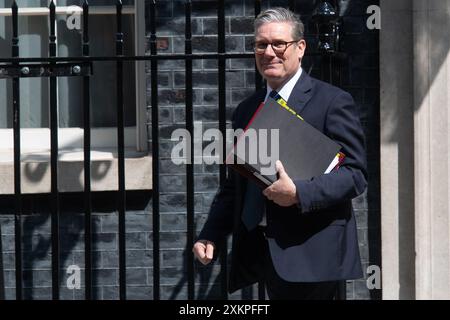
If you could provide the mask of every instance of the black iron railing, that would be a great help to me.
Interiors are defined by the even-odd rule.
[[[49,23],[50,27],[48,57],[23,58],[19,56],[18,6],[15,0],[11,6],[12,22],[12,54],[10,58],[0,58],[0,78],[12,79],[13,97],[14,164],[15,228],[15,243],[16,299],[23,299],[22,216],[20,118],[20,78],[44,77],[49,79],[50,97],[51,159],[51,201],[52,295],[53,299],[60,299],[60,269],[59,252],[60,248],[59,219],[60,203],[58,185],[58,116],[57,83],[58,77],[82,77],[82,104],[84,135],[84,201],[85,217],[84,221],[85,235],[85,299],[93,299],[92,216],[91,164],[91,149],[90,88],[93,62],[111,61],[116,63],[117,77],[116,81],[117,99],[118,183],[117,197],[118,201],[119,267],[119,299],[126,299],[126,247],[125,236],[126,192],[125,181],[124,106],[123,77],[124,61],[150,61],[151,112],[152,138],[151,148],[153,177],[152,196],[153,210],[152,214],[153,236],[153,299],[160,300],[160,224],[159,133],[158,82],[157,84],[158,62],[162,60],[185,60],[185,95],[186,129],[193,135],[193,60],[212,59],[218,61],[218,104],[219,128],[224,137],[226,129],[226,63],[227,59],[252,58],[252,53],[226,53],[225,44],[225,0],[217,1],[218,41],[217,53],[199,54],[192,54],[192,32],[191,27],[192,1],[185,1],[185,54],[157,54],[156,1],[149,1],[149,9],[150,55],[124,56],[124,34],[122,28],[122,1],[116,1],[116,56],[90,56],[89,19],[90,14],[88,1],[83,1],[82,46],[82,57],[57,57],[57,53],[55,27],[56,23],[55,4],[53,0],[49,4]],[[191,248],[194,241],[194,155],[191,151],[190,160],[186,166],[187,222],[187,248]],[[223,249],[220,257],[221,269],[220,280],[222,298],[227,299],[227,251],[226,243],[222,243]],[[194,257],[188,249],[187,260],[188,299],[195,299]],[[263,86],[262,78],[255,71],[255,85],[258,90]],[[225,165],[220,166],[220,185],[224,183],[226,176]],[[327,54],[318,52],[307,55],[323,55],[330,67],[332,60]],[[264,285],[260,283],[258,294],[260,299],[264,299],[265,295]],[[254,1],[255,15],[261,11],[261,1]],[[295,11],[295,1],[291,0],[288,5]],[[191,150],[193,150],[193,140],[191,140]]]
[[[16,298],[21,300],[22,296],[22,248],[21,244],[22,234],[22,212],[21,189],[21,172],[20,159],[21,155],[20,122],[20,81],[19,77],[13,77],[13,120],[14,142],[14,179],[15,211],[15,250],[16,254],[15,258],[16,280]],[[18,20],[18,6],[14,0],[12,7],[13,36],[12,41],[12,57],[14,58],[19,57]],[[19,63],[13,63],[12,65],[14,69],[19,70]],[[21,69],[25,71],[27,69]]]
[[[91,161],[91,142],[90,119],[90,78],[88,74],[83,77],[83,117],[84,139],[84,199],[85,219],[84,223],[85,231],[85,236],[84,240],[85,244],[85,300],[92,300],[92,277],[92,236],[92,205],[91,182],[91,169],[90,165]],[[88,58],[90,54],[89,37],[89,6],[87,0],[83,4],[83,31],[82,56]]]

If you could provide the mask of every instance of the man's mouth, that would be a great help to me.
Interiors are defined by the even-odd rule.
[[[264,67],[267,68],[272,68],[277,66],[282,62],[271,62],[273,63],[268,63],[264,64]]]

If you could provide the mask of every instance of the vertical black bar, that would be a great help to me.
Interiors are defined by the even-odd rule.
[[[2,247],[2,242],[1,237],[2,239],[1,227],[0,229],[0,301],[6,300],[5,299],[5,291],[4,272],[3,264]]]
[[[338,300],[347,300],[346,293],[346,281],[344,280],[339,280],[338,283],[336,295],[335,299]]]
[[[159,120],[157,75],[158,67],[156,59],[151,59],[151,96],[152,118],[152,164],[153,204],[153,286],[154,300],[160,300],[160,245],[159,240],[160,236],[159,231],[160,226],[159,187]],[[156,1],[152,0],[150,3],[150,52],[152,57],[155,57],[157,53],[156,38]]]
[[[294,12],[295,10],[295,0],[289,0],[289,9]]]
[[[59,203],[58,180],[58,121],[57,80],[56,76],[50,76],[50,142],[51,154],[50,158],[51,168],[51,184],[52,228],[52,296],[53,300],[59,300]],[[52,0],[49,7],[50,11],[50,26],[49,49],[50,57],[56,57],[56,8],[55,4]],[[50,66],[55,68],[55,64],[53,61]]]
[[[57,76],[50,76],[50,117],[51,139],[51,204],[52,208],[51,217],[52,257],[52,296],[53,300],[59,300],[59,282],[60,278],[59,261],[59,203],[58,180],[58,114],[57,91]],[[54,1],[52,0],[49,6],[50,12],[50,25],[49,48],[49,53],[50,57],[56,57],[57,53],[56,40],[56,16],[55,11],[56,7]],[[55,67],[55,63],[50,63],[51,67]]]
[[[87,300],[92,300],[92,221],[91,217],[92,213],[91,180],[91,137],[90,114],[90,77],[88,75],[83,77],[83,108],[84,142],[84,195],[85,217],[85,298]],[[83,57],[87,57],[90,55],[89,36],[89,5],[87,0],[84,0],[83,7],[83,39],[82,50]]]
[[[321,76],[322,80],[338,86],[342,85],[341,84],[341,61],[339,56],[335,56],[329,53],[323,52],[321,60]],[[335,300],[346,300],[346,282],[347,281],[343,280],[338,282],[338,287],[337,285]],[[335,9],[336,7],[339,13],[338,2],[340,1],[333,1]],[[340,49],[336,47],[336,51]]]
[[[334,72],[333,78],[331,82],[337,86],[342,87],[342,59],[344,59],[344,56],[335,55],[337,56],[330,58],[330,67]],[[346,287],[346,283],[347,284],[346,280],[342,280],[338,284],[337,300],[347,300]],[[334,0],[334,8],[340,17],[340,1]],[[336,25],[336,29],[335,31],[339,37],[340,24],[339,21]],[[336,40],[335,44],[337,53],[340,51],[340,45]]]
[[[337,55],[335,56],[330,56],[329,69],[330,67],[330,76],[331,78],[329,82],[336,86],[342,87],[342,61],[343,57]],[[338,282],[338,286],[336,296],[336,300],[347,300],[346,289],[346,280],[342,280]],[[337,46],[336,48],[337,52],[339,49]]]
[[[262,77],[256,67],[255,68],[255,86],[256,90],[258,90],[262,89],[263,85],[263,81]],[[258,282],[258,299],[261,300],[265,300],[265,286],[264,282]],[[261,11],[261,0],[255,0],[254,6],[255,16],[256,17],[258,16]]]
[[[223,137],[223,144],[221,157],[220,174],[220,186],[223,187],[226,177],[226,167],[224,163],[225,159],[226,145],[226,74],[226,61],[224,57],[219,55],[218,65],[218,69],[219,111],[219,129]],[[224,0],[218,0],[218,54],[225,54],[225,4]],[[222,249],[220,254],[221,266],[220,278],[221,284],[221,293],[222,299],[228,299],[227,286],[227,265],[228,267],[227,259],[228,251],[226,238],[221,245]]]
[[[192,301],[195,297],[195,285],[194,262],[194,258],[190,248],[192,248],[194,239],[194,188],[194,144],[193,139],[190,139],[189,156],[186,167],[187,181],[187,246],[188,250],[187,255],[188,294],[188,299]],[[193,124],[193,106],[192,73],[193,71],[191,59],[185,59],[185,75],[186,79],[185,83],[186,99],[186,129],[190,134],[192,138],[194,131]],[[192,4],[190,0],[185,0],[185,54],[192,54],[192,37],[191,24]]]
[[[258,71],[255,64],[255,86],[256,90],[260,90],[263,86],[263,81],[262,77]],[[255,0],[254,4],[255,18],[258,16],[261,11],[261,0]]]
[[[331,55],[325,52],[322,53],[321,70],[321,76],[322,80],[327,82],[331,83],[332,79],[332,59]]]
[[[337,56],[333,58],[332,65],[333,73],[332,77],[333,77],[332,81],[333,85],[338,86],[338,88],[341,84],[341,58]]]
[[[257,17],[261,11],[261,0],[255,0],[254,3],[254,9],[255,17]]]
[[[22,206],[21,183],[21,154],[20,127],[20,79],[16,77],[13,80],[13,120],[14,142],[14,173],[15,213],[15,266],[16,272],[15,276],[16,280],[16,299],[21,301],[22,297],[22,244],[21,240],[22,236]],[[13,27],[12,50],[12,57],[19,57],[18,19],[18,7],[15,0],[12,5],[12,19]],[[15,67],[19,68],[19,63],[14,63]]]
[[[126,198],[125,187],[125,160],[124,137],[124,111],[123,88],[123,61],[117,60],[116,69],[117,67],[117,117],[118,151],[118,200],[119,222],[119,274],[120,300],[126,300],[126,270],[125,225]],[[122,12],[123,6],[121,0],[117,0],[116,7],[117,28],[116,39],[116,56],[123,56],[124,51],[123,46],[122,17]]]
[[[333,83],[333,58],[331,54],[328,54],[327,58],[327,62],[328,66],[327,69],[328,75],[327,75],[329,83]]]

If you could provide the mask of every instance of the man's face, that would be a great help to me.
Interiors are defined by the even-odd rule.
[[[267,81],[270,87],[274,89],[277,89],[289,80],[298,70],[301,64],[301,60],[304,54],[306,46],[306,42],[303,40],[296,42],[287,44],[286,51],[279,53],[275,53],[271,45],[268,45],[263,54],[255,54],[256,64],[260,73]],[[292,27],[291,23],[283,22],[273,22],[264,24],[257,30],[255,38],[255,44],[262,43],[269,44],[279,42],[288,42],[299,39],[293,39],[292,34]]]

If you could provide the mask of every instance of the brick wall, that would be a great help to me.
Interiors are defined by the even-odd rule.
[[[51,299],[51,236],[49,196],[25,196],[23,203],[23,236],[22,240],[23,258],[23,283],[25,299]],[[97,299],[118,299],[118,219],[116,197],[113,193],[94,193],[92,206],[94,213],[92,217],[94,285],[93,295]],[[127,273],[129,299],[149,299],[152,295],[152,272],[151,211],[148,205],[150,198],[150,192],[133,192],[127,194],[126,237],[127,253]],[[68,290],[67,281],[70,275],[66,272],[70,266],[84,267],[84,219],[83,196],[79,194],[63,194],[60,199],[60,278],[61,299],[84,299],[84,273],[81,269],[81,290]],[[15,268],[14,239],[14,202],[12,197],[1,197],[0,202],[1,211],[0,220],[3,248],[3,258],[5,273],[6,299],[15,299]]]
[[[378,32],[366,29],[366,8],[372,4],[377,4],[377,0],[341,0],[344,33],[342,50],[350,55],[342,64],[342,87],[353,95],[359,108],[366,136],[369,170],[369,186],[367,191],[354,201],[363,266],[380,265],[379,184],[379,123]],[[184,167],[175,166],[170,159],[171,149],[175,143],[169,140],[174,129],[185,127],[184,88],[184,61],[160,61],[158,68],[158,94],[160,113],[160,145],[161,277],[161,299],[187,299],[186,253],[191,251],[186,247],[186,180]],[[152,211],[150,194],[130,192],[127,196],[127,217],[126,222],[128,299],[152,299]],[[26,214],[24,218],[24,282],[26,298],[51,298],[51,249],[48,201],[42,196],[27,199]],[[93,227],[95,243],[94,248],[94,294],[97,299],[118,299],[118,228],[114,193],[94,194],[94,208]],[[84,244],[82,199],[78,194],[62,197],[61,226],[61,294],[64,299],[83,299],[83,290],[69,290],[66,285],[68,265],[84,266]],[[194,120],[202,121],[204,129],[217,126],[218,82],[217,62],[213,60],[195,60],[193,64]],[[226,1],[226,52],[251,52],[252,22],[254,16],[253,1],[245,0]],[[157,1],[157,36],[167,41],[168,47],[159,49],[159,53],[184,53],[184,1]],[[193,15],[192,24],[194,52],[217,52],[217,14],[215,1],[193,1]],[[235,106],[246,96],[254,91],[254,63],[252,59],[227,60],[227,86],[226,99],[228,120]],[[219,183],[218,165],[194,165],[195,177],[195,218],[197,231],[201,229]],[[0,217],[7,298],[14,299],[14,223],[12,198],[0,197],[2,204]],[[218,264],[205,267],[196,264],[196,297],[200,299],[220,297],[218,276],[220,269]],[[380,292],[369,291],[364,280],[347,282],[347,298],[352,299],[380,298]],[[314,1],[296,1],[296,11],[302,14],[307,28],[307,39],[310,49],[316,44],[310,19]],[[312,66],[312,75],[321,74],[318,59],[306,58],[303,65],[307,69]],[[256,297],[256,288],[248,288],[233,295],[231,299]],[[151,114],[150,64],[148,64],[148,122],[150,130]],[[278,5],[287,6],[288,1],[270,1],[271,6]],[[269,1],[263,1],[262,8],[269,6]]]
[[[370,265],[380,265],[379,190],[379,173],[378,132],[379,118],[378,36],[378,32],[366,28],[367,7],[378,2],[371,0],[362,0],[356,1],[340,0],[343,29],[342,50],[349,55],[342,63],[341,82],[340,86],[352,94],[359,109],[366,137],[369,172],[369,186],[366,192],[353,201],[357,219],[361,256],[364,271]],[[173,129],[184,127],[184,100],[176,98],[184,96],[184,64],[167,61],[160,64],[160,71],[166,79],[159,92],[159,99],[162,109],[160,115],[164,122],[161,127],[161,138],[162,154],[161,169],[162,197],[172,199],[178,194],[180,212],[169,208],[163,211],[163,215],[177,215],[177,222],[185,227],[185,181],[184,168],[175,168],[169,157],[172,143],[168,140]],[[217,63],[211,60],[194,61],[194,120],[202,121],[205,126],[217,126]],[[252,23],[254,15],[253,1],[226,1],[226,52],[251,52],[251,41],[253,37]],[[193,46],[194,52],[217,52],[217,13],[214,1],[194,1]],[[252,59],[234,59],[227,61],[227,89],[226,100],[229,120],[232,111],[241,100],[254,91],[254,63]],[[166,15],[170,15],[172,9],[172,17],[160,19],[171,23],[160,22],[158,31],[169,39],[170,47],[159,52],[171,53],[184,52],[184,38],[178,36],[184,32],[184,10],[183,3],[172,1],[162,1],[158,3]],[[218,183],[218,166],[195,165],[196,215],[204,221]],[[300,13],[305,23],[309,48],[313,48],[317,44],[314,27],[310,20],[314,1],[296,1],[296,11]],[[352,299],[380,298],[380,292],[376,290],[368,291],[365,279],[347,282],[347,298]],[[304,61],[304,66],[307,70],[311,67],[313,76],[320,77],[320,58],[307,57]],[[270,1],[271,6],[279,5],[287,6],[289,1]],[[262,9],[269,5],[269,1],[263,2]],[[202,225],[199,221],[197,228]]]

